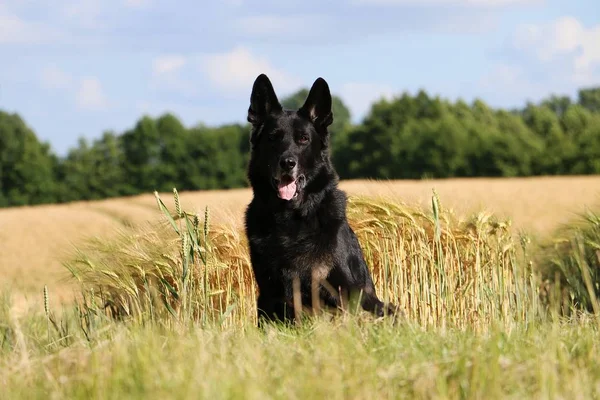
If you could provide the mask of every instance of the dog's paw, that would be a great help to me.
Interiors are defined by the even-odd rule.
[[[381,315],[392,319],[394,325],[406,318],[405,312],[398,306],[392,303],[385,303],[381,311]]]

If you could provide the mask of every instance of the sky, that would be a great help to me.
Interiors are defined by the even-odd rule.
[[[580,87],[600,86],[600,2],[596,0],[237,0],[203,1],[121,0],[0,0],[0,110],[18,113],[43,141],[49,142],[55,152],[62,156],[83,137],[93,140],[109,129],[119,133],[131,128],[143,114],[155,116],[171,111],[189,127],[200,123],[211,125],[245,121],[252,84],[258,74],[267,73],[280,99],[303,87],[309,87],[318,76],[326,79],[333,93],[341,97],[350,109],[355,122],[359,122],[374,101],[424,89],[430,94],[453,100],[460,98],[469,102],[479,97],[492,106],[511,108],[555,94],[575,96]]]

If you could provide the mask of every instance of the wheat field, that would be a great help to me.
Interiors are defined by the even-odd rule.
[[[18,302],[39,299],[43,288],[46,284],[58,299],[68,300],[74,295],[74,289],[62,264],[73,252],[75,246],[86,237],[112,237],[121,228],[157,220],[159,215],[154,196],[150,193],[132,197],[57,205],[0,209],[0,288],[8,288],[15,294]],[[600,176],[575,177],[491,178],[405,181],[372,181],[368,180],[342,181],[340,187],[350,195],[381,197],[398,202],[429,207],[433,188],[438,192],[445,207],[452,209],[459,215],[485,210],[510,220],[516,230],[521,229],[542,237],[586,209],[600,204]],[[181,193],[190,209],[201,212],[208,206],[213,222],[237,225],[243,224],[243,210],[252,197],[249,189],[188,192]],[[163,196],[168,204],[172,196]]]

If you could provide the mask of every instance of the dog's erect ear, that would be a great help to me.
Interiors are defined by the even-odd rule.
[[[272,85],[269,79],[265,74],[261,74],[256,79],[253,85],[250,101],[250,106],[248,110],[248,122],[255,126],[261,125],[265,120],[268,115],[282,111],[282,107],[278,100]]]
[[[325,128],[333,122],[332,104],[332,100],[328,84],[323,78],[319,77],[313,84],[310,91],[307,99],[305,103],[298,112],[309,118],[315,126]]]

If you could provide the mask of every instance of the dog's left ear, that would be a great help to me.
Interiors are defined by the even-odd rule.
[[[282,107],[278,100],[271,82],[265,74],[260,74],[256,79],[253,85],[247,119],[252,125],[257,126],[262,125],[270,114],[275,114],[282,111]]]
[[[332,104],[332,100],[328,84],[323,78],[319,77],[313,84],[310,91],[307,99],[304,105],[300,108],[298,112],[310,119],[317,128],[325,128],[330,125],[333,121]]]

